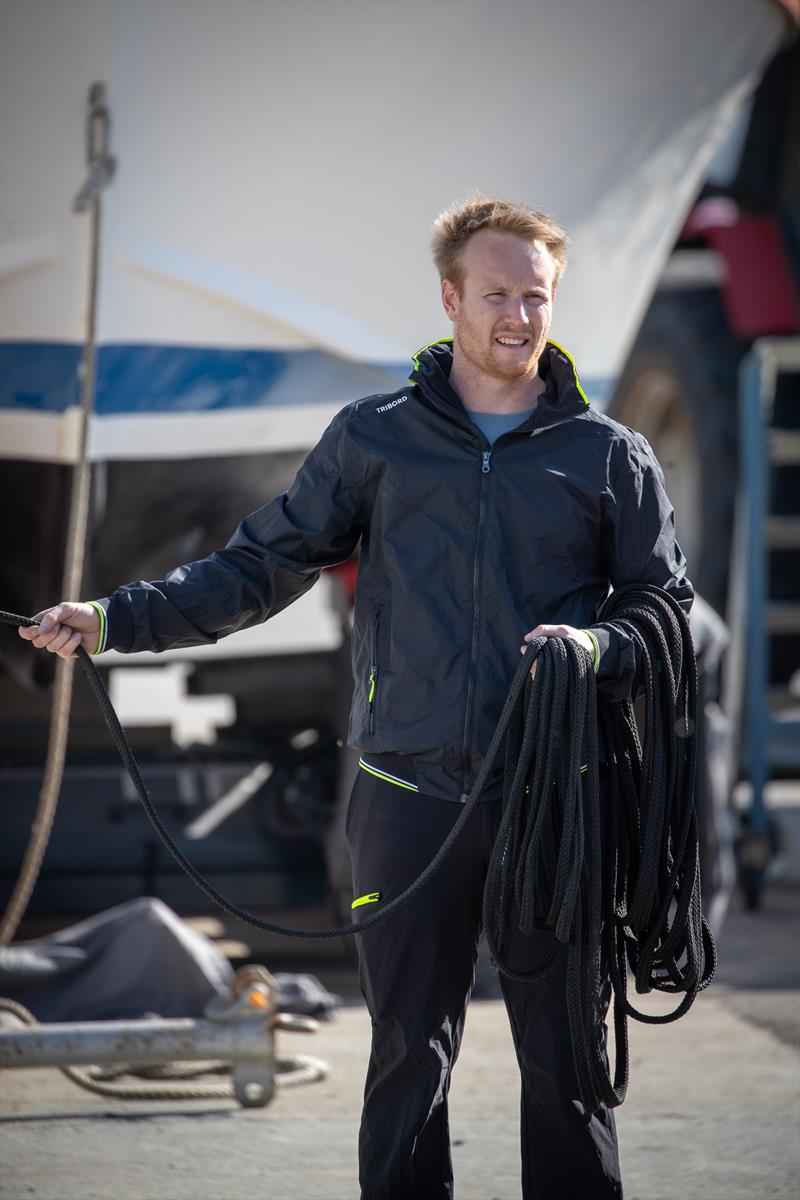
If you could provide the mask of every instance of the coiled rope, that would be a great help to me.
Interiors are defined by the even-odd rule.
[[[606,601],[599,620],[612,620],[636,641],[642,666],[645,704],[644,738],[640,739],[631,702],[598,703],[590,656],[571,639],[541,638],[531,640],[515,673],[497,725],[476,780],[457,820],[429,865],[406,891],[358,923],[323,930],[300,930],[263,920],[221,896],[183,856],[155,811],[108,694],[89,656],[79,647],[78,656],[120,754],[152,823],[176,861],[203,892],[227,913],[264,930],[301,938],[327,938],[358,933],[379,924],[413,899],[439,867],[474,810],[505,739],[503,812],[484,887],[484,926],[496,967],[512,978],[532,981],[551,964],[560,944],[566,944],[569,1023],[581,1101],[587,1111],[623,1103],[628,1081],[627,1017],[660,1024],[683,1015],[714,976],[717,952],[700,904],[698,839],[694,799],[696,759],[696,666],[687,617],[671,595],[655,586],[634,584],[616,590]],[[552,950],[533,972],[521,973],[507,959],[512,918],[524,934],[540,927],[554,934]],[[597,1034],[597,998],[607,970],[613,985],[617,1061],[612,1084]],[[626,969],[630,966],[638,991],[684,992],[674,1012],[658,1017],[636,1011],[626,998]],[[598,754],[598,721],[608,750],[608,786],[601,806]],[[26,626],[35,620],[0,611],[0,621]],[[533,660],[538,660],[535,682],[529,673]]]
[[[567,944],[567,1003],[574,1059],[582,1103],[590,1111],[623,1103],[629,1079],[627,1016],[649,1023],[667,1023],[683,1015],[716,972],[716,948],[701,910],[698,834],[695,807],[697,677],[688,619],[670,593],[648,585],[628,585],[611,594],[599,617],[625,630],[637,643],[644,684],[644,733],[641,741],[631,702],[608,703],[596,696],[594,673],[584,652],[570,639],[549,639],[537,666],[536,683],[527,683],[511,718],[506,738],[503,814],[490,861],[484,894],[484,924],[489,947],[499,970],[515,979],[533,981],[551,965],[560,944]],[[543,961],[526,974],[515,969],[508,958],[512,919],[524,934],[540,928],[553,933],[553,945]],[[616,1065],[612,1084],[597,1032],[597,1000],[608,973],[613,986]],[[626,967],[631,969],[639,994],[654,990],[685,993],[674,1011],[658,1016],[637,1011],[626,998]],[[599,785],[598,720],[609,759],[602,796]]]

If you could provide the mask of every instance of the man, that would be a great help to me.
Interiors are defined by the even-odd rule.
[[[539,635],[572,637],[592,656],[600,692],[617,699],[632,693],[637,665],[635,644],[624,631],[594,619],[610,587],[640,580],[671,589],[688,609],[692,597],[659,468],[643,438],[590,409],[569,354],[548,337],[557,282],[565,266],[566,237],[549,217],[524,205],[479,197],[448,209],[434,224],[434,254],[454,335],[419,352],[406,388],[351,403],[338,414],[307,458],[289,491],[245,519],[226,548],[151,583],[134,583],[91,605],[61,604],[20,635],[65,657],[77,649],[135,651],[209,642],[277,613],[311,586],[323,567],[343,560],[361,544],[353,637],[354,692],[348,741],[362,753],[347,816],[358,915],[371,912],[409,886],[440,846],[469,794],[501,709],[523,640]],[[484,875],[500,816],[501,773],[497,765],[471,820],[438,874],[401,914],[359,938],[361,984],[374,1025],[360,1137],[360,1178],[364,1200],[426,1199],[453,1196],[446,1099],[474,976]],[[525,1198],[602,1200],[622,1196],[613,1113],[584,1113],[577,1091],[566,1010],[565,951],[562,947],[547,975],[531,986],[501,978],[522,1077],[522,1167]],[[540,961],[552,943],[544,931],[526,939],[513,931],[512,962],[521,971]],[[597,999],[597,1035],[604,1046],[609,987]]]

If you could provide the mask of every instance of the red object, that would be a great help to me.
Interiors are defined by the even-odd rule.
[[[733,201],[721,196],[703,201],[692,211],[682,232],[682,239],[701,237],[724,261],[725,275],[722,287],[723,299],[731,328],[737,337],[750,341],[760,336],[792,334],[800,331],[800,305],[779,231],[774,220],[767,216],[741,213]]]
[[[358,559],[354,556],[344,562],[324,570],[335,573],[346,594],[352,603],[354,599],[358,566]]]

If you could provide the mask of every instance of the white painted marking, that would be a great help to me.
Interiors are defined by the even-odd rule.
[[[271,776],[274,767],[268,762],[256,764],[251,771],[223,796],[184,829],[185,835],[191,839],[200,839],[209,835],[231,815],[245,804]]]

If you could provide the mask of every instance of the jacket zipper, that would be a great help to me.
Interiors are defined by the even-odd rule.
[[[473,621],[471,653],[468,676],[464,729],[462,750],[464,773],[463,793],[460,800],[465,801],[469,793],[470,780],[469,757],[469,745],[474,687],[474,671],[477,661],[480,596],[480,571],[482,548],[482,536],[486,513],[486,491],[490,469],[491,450],[482,450],[481,455],[481,468],[482,476],[480,490],[478,527],[473,568]]]
[[[379,612],[376,608],[373,615],[372,638],[371,665],[369,677],[368,706],[368,733],[373,735],[375,724],[374,701],[378,673],[377,652],[377,647],[379,616]]]
[[[474,671],[477,661],[479,618],[479,603],[480,565],[482,546],[482,535],[486,512],[486,491],[487,477],[491,469],[490,462],[492,450],[483,450],[481,454],[481,467],[482,475],[480,495],[478,529],[473,570],[473,624],[471,653],[468,678],[462,754],[464,772],[463,791],[460,798],[463,803],[468,799],[470,787],[469,750],[474,686]],[[573,418],[568,417],[533,430],[528,436],[532,437],[563,424]]]

